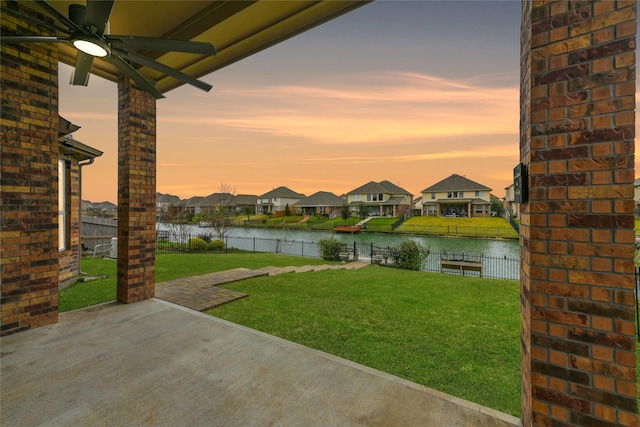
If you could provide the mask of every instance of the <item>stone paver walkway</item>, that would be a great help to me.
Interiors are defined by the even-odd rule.
[[[170,302],[198,311],[205,311],[247,296],[248,294],[220,288],[221,284],[263,276],[270,276],[288,273],[299,273],[332,269],[353,269],[365,267],[370,264],[365,262],[352,262],[347,264],[325,265],[311,265],[296,267],[265,267],[254,270],[243,268],[239,268],[196,276],[192,276],[156,284],[155,297]]]

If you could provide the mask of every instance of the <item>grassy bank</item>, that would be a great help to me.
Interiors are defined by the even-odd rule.
[[[501,217],[481,218],[452,218],[415,216],[403,222],[395,231],[392,227],[400,218],[394,217],[372,218],[367,224],[364,232],[411,234],[422,235],[496,238],[517,239],[518,235],[506,219]],[[238,217],[233,220],[233,225],[238,226],[311,230],[330,230],[339,225],[353,225],[362,220],[358,218],[350,218],[346,221],[341,218],[330,219],[322,216],[313,216],[305,220],[304,216],[287,216],[275,218],[265,217],[252,217],[251,221]]]
[[[396,230],[396,232],[413,234],[436,235],[459,236],[469,237],[502,238],[517,239],[519,236],[507,220],[501,217],[479,218],[449,218],[437,217],[415,216],[403,222]]]

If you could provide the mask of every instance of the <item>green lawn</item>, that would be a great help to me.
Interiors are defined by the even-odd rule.
[[[249,297],[212,310],[209,314],[348,359],[516,416],[520,413],[519,285],[515,282],[457,277],[371,266],[358,270],[338,270],[318,272],[307,275],[287,275],[260,278],[229,284],[224,287],[248,293]]]
[[[419,216],[414,216],[401,224],[396,230],[397,232],[414,234],[437,235],[453,235],[473,237],[489,237],[510,238],[517,239],[518,235],[506,219],[501,217],[479,218],[452,218]]]
[[[182,277],[192,276],[241,267],[255,269],[267,266],[283,267],[288,266],[316,265],[320,264],[331,263],[323,260],[265,253],[252,253],[208,254],[156,254],[156,282],[160,283]],[[86,258],[81,261],[81,270],[92,276],[107,275],[107,279],[98,280],[85,283],[79,283],[61,291],[59,298],[59,311],[62,312],[114,300],[116,299],[116,261],[111,259]]]

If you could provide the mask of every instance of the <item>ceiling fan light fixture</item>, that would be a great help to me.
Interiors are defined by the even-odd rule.
[[[73,39],[72,44],[79,50],[89,55],[96,57],[104,57],[110,54],[110,49],[107,43],[99,39],[95,39],[87,37],[80,36]]]

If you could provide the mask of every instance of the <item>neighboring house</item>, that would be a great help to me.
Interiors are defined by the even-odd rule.
[[[515,218],[520,218],[520,204],[515,202],[514,193],[514,184],[512,184],[505,188],[504,208],[509,214]]]
[[[180,202],[180,198],[177,196],[168,194],[156,193],[156,213],[166,213],[169,211],[169,207],[177,204]]]
[[[470,180],[463,176],[454,174],[423,190],[423,215],[430,216],[447,216],[454,217],[458,216],[467,217],[487,217],[491,216],[491,199],[490,193],[492,189],[488,187]]]
[[[369,215],[380,216],[402,216],[408,211],[413,209],[413,195],[406,190],[386,180],[379,182],[372,181],[347,193],[347,202],[352,211],[357,211],[360,205],[366,206],[369,210]]]
[[[339,214],[342,208],[345,204],[345,200],[342,198],[330,192],[323,191],[319,191],[295,203],[293,206],[296,212],[305,215],[327,214],[331,216],[332,213]]]
[[[636,216],[640,216],[640,178],[639,178],[635,180],[634,185],[634,194],[635,208],[635,212]]]
[[[199,213],[208,214],[212,213],[215,207],[223,207],[226,213],[231,213],[234,195],[230,193],[213,193],[199,200]]]
[[[257,202],[258,214],[269,214],[267,213],[275,214],[281,211],[285,211],[287,205],[293,210],[292,206],[299,201],[307,197],[303,194],[297,193],[284,186],[281,186],[259,196]]]
[[[58,172],[58,214],[59,288],[62,289],[76,282],[80,269],[81,239],[81,212],[82,208],[81,197],[81,186],[82,167],[92,164],[95,158],[101,156],[103,152],[88,146],[83,143],[72,138],[70,134],[79,128],[59,116],[59,149]]]
[[[414,215],[422,215],[423,207],[423,197],[421,196],[414,200]]]
[[[231,206],[232,213],[237,215],[246,214],[247,211],[251,212],[251,214],[257,214],[257,203],[258,195],[239,194],[234,196]]]
[[[198,214],[202,213],[201,208],[204,197],[200,196],[195,196],[188,199],[180,201],[178,205],[180,207],[182,212],[193,214]]]

